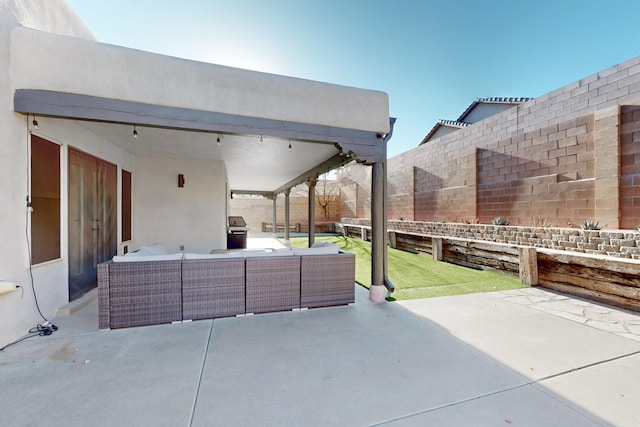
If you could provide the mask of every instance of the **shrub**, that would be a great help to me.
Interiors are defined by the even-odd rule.
[[[533,227],[544,227],[542,228],[554,227],[554,225],[548,221],[546,217],[543,217],[539,215],[538,216],[532,217],[530,221],[530,226]]]
[[[497,217],[492,220],[492,224],[495,225],[509,225],[509,221],[507,217]]]
[[[464,224],[479,224],[480,222],[480,220],[476,217],[465,217],[461,219]],[[639,226],[640,228],[640,225]]]
[[[581,229],[586,230],[599,230],[602,228],[599,223],[599,221],[592,220],[586,220],[581,223]]]

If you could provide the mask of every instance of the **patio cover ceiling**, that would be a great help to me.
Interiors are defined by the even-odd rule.
[[[382,136],[377,133],[230,115],[145,104],[51,91],[35,90],[17,90],[14,99],[15,112],[74,120],[77,125],[85,128],[101,140],[108,141],[134,154],[218,161],[224,162],[231,191],[236,193],[257,194],[276,194],[353,160],[371,164],[381,152]],[[138,137],[133,136],[134,125]]]

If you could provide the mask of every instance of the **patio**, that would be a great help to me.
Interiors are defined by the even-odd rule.
[[[640,318],[636,315],[533,288],[513,291],[378,304],[370,303],[366,290],[356,286],[356,304],[348,306],[97,332],[97,297],[72,315],[54,320],[59,329],[53,336],[32,338],[0,352],[3,410],[0,414],[0,425],[97,426],[124,425],[185,426],[235,425],[582,425],[639,425],[640,417],[636,402],[640,401]],[[592,316],[581,322],[577,312]]]

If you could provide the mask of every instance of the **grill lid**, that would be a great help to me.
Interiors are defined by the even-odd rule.
[[[246,227],[246,223],[242,216],[229,216],[228,219],[228,224],[229,228],[244,228]]]

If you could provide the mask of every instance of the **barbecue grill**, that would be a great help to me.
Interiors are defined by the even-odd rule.
[[[227,239],[227,249],[246,249],[247,245],[247,235],[248,229],[245,221],[242,216],[228,216]]]

